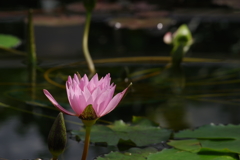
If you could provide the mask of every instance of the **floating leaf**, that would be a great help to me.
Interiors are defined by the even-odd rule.
[[[169,145],[175,148],[180,150],[187,151],[195,153],[200,152],[213,152],[232,153],[236,153],[240,154],[240,140],[202,140],[190,139],[188,140],[174,140],[167,143]]]
[[[184,151],[180,151],[176,149],[165,149],[160,152],[154,153],[148,156],[147,159],[148,160],[238,160],[237,155],[227,154],[200,154]]]
[[[0,46],[3,47],[9,48],[16,47],[21,41],[20,39],[14,36],[10,35],[0,34]]]
[[[169,139],[171,132],[168,130],[158,127],[150,125],[152,123],[148,122],[149,125],[146,125],[146,120],[143,124],[142,121],[139,121],[140,124],[136,123],[133,125],[127,124],[120,120],[119,121],[115,121],[113,125],[107,125],[109,126],[101,125],[97,125],[97,124],[92,127],[91,134],[91,142],[96,142],[100,143],[101,142],[105,142],[109,145],[116,145],[120,142],[119,141],[127,143],[133,143],[137,146],[146,146],[151,144],[160,143],[161,141],[165,141]],[[83,129],[79,131],[74,131],[70,132],[74,135],[77,135],[80,139],[84,140],[85,134],[85,130]]]
[[[190,138],[207,139],[240,139],[240,125],[234,125],[230,124],[225,126],[226,125],[216,125],[212,124],[210,125],[206,125],[199,128],[195,130],[190,130],[190,129],[182,131],[181,131],[173,136],[176,138]]]
[[[108,154],[103,157],[99,157],[95,160],[146,160],[147,156],[150,154],[157,152],[158,151],[154,148],[148,148],[142,149],[136,148],[132,148],[130,149],[126,152],[123,153],[119,152],[112,152]]]
[[[195,138],[191,140],[178,140],[169,142],[168,144],[178,149],[187,151],[196,152],[209,152],[236,153],[240,154],[240,125],[232,125],[230,124],[225,126],[223,125],[215,125],[211,124],[213,125],[206,125],[199,128],[195,130],[185,130],[175,134],[174,137],[177,138]],[[197,147],[201,147],[200,148],[199,150],[197,150]],[[200,144],[198,145],[194,145],[192,144]]]
[[[201,145],[202,147],[201,151],[205,151],[205,150],[209,151],[226,152],[231,152],[240,154],[240,140],[216,140],[218,141],[214,140],[200,140]]]
[[[157,126],[155,127],[159,126],[159,124],[153,121],[150,121],[150,120],[143,117],[137,116],[133,116],[132,121],[133,124],[135,124],[147,126]]]
[[[92,127],[91,132],[91,142],[105,142],[109,145],[116,145],[118,143],[119,139],[115,134],[114,131],[107,127],[102,125],[98,125],[96,124]],[[84,140],[85,134],[85,130],[83,129],[79,131],[73,131],[70,133],[77,136],[81,139]]]
[[[187,140],[172,140],[169,142],[167,144],[181,150],[192,152],[196,153],[197,152],[201,150],[201,146],[199,141],[195,139],[191,139]]]

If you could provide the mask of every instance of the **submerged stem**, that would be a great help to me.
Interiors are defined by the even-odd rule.
[[[86,132],[85,136],[84,149],[82,155],[82,159],[80,160],[86,160],[88,152],[89,145],[90,141],[90,138],[91,126],[86,126]]]
[[[88,39],[90,26],[91,18],[91,11],[87,11],[86,15],[86,19],[84,31],[83,40],[83,52],[87,62],[89,70],[90,70],[91,75],[95,74],[96,70],[95,72],[95,67],[93,61],[89,52],[88,45]]]

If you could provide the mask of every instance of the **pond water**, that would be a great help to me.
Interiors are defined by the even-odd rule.
[[[234,124],[240,124],[240,118],[239,116],[240,68],[238,63],[210,62],[195,62],[185,59],[186,60],[180,67],[172,68],[167,65],[166,57],[159,57],[149,62],[146,61],[142,62],[134,61],[133,63],[131,58],[124,58],[123,60],[113,59],[108,62],[106,60],[96,60],[96,67],[99,75],[103,76],[107,73],[111,73],[112,81],[117,84],[116,92],[120,92],[124,88],[131,82],[134,82],[127,95],[116,109],[101,119],[110,122],[121,119],[126,122],[130,122],[133,116],[144,116],[151,120],[159,123],[162,127],[174,130],[178,130],[186,128],[192,128],[211,123]],[[72,75],[77,71],[82,75],[88,72],[84,62],[71,63],[63,65],[58,65],[44,62],[40,64],[37,73],[37,79],[35,84],[29,81],[29,72],[21,61],[18,61],[14,64],[20,64],[11,67],[6,64],[1,66],[0,71],[1,77],[0,84],[1,88],[0,107],[1,112],[0,133],[1,144],[0,147],[0,157],[8,159],[34,159],[38,157],[45,158],[51,157],[47,147],[47,136],[55,117],[57,116],[58,112],[42,93],[42,89],[48,89],[61,105],[69,109],[69,105],[67,99],[64,85],[68,75]],[[82,141],[79,143],[72,139],[69,139],[67,149],[60,159],[75,159],[80,156],[83,145]],[[81,121],[77,117],[65,116],[66,122],[67,130],[77,129],[82,127]],[[89,159],[108,152],[115,149],[108,147],[104,147],[91,145]]]
[[[104,22],[101,14],[94,17],[89,38],[89,47],[95,62],[97,73],[101,76],[111,73],[112,81],[117,85],[116,92],[120,92],[132,82],[133,84],[124,98],[117,108],[109,114],[101,118],[99,122],[107,124],[120,119],[127,123],[131,121],[133,116],[142,116],[158,123],[161,127],[176,131],[188,128],[195,128],[209,123],[222,124],[240,124],[239,108],[240,96],[240,66],[238,61],[221,61],[212,58],[225,59],[239,59],[239,20],[224,18],[219,22],[219,16],[206,19],[206,16],[195,18],[188,12],[184,15],[172,14],[168,18],[176,20],[176,23],[161,23],[163,28],[153,28],[142,29],[117,28],[108,24],[116,19],[104,15]],[[54,120],[59,113],[43,94],[42,90],[47,89],[62,106],[70,110],[66,94],[65,85],[68,76],[78,72],[82,75],[89,73],[88,69],[84,60],[80,61],[83,57],[81,53],[81,40],[83,29],[83,24],[52,27],[46,26],[35,26],[36,41],[39,64],[37,70],[37,76],[33,78],[32,71],[28,71],[24,57],[0,52],[0,134],[0,159],[33,159],[40,158],[47,159],[51,157],[47,145],[47,137]],[[185,58],[182,64],[176,68],[169,65],[170,60],[169,53],[172,48],[162,41],[164,34],[168,31],[175,30],[181,23],[188,23],[190,30],[194,32],[194,44],[187,56],[196,58]],[[26,35],[24,17],[20,16],[10,22],[0,21],[0,27],[1,31],[8,34],[13,34],[24,40]],[[69,136],[66,150],[59,160],[69,159],[68,160],[80,159],[83,148],[83,142],[78,142],[73,138]],[[117,146],[99,146],[91,143],[88,159],[92,159],[97,156],[102,155],[111,151],[118,150]],[[67,131],[81,129],[83,125],[78,118],[64,115],[66,122]],[[16,49],[25,50],[25,41]],[[132,21],[131,13],[127,15],[128,20],[126,24]],[[199,59],[205,57],[213,59]],[[140,22],[145,19],[139,18]],[[142,23],[147,25],[148,21]]]

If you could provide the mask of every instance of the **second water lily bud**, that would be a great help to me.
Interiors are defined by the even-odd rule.
[[[190,46],[193,42],[193,40],[191,32],[187,26],[188,25],[182,24],[184,25],[181,25],[178,29],[173,35],[173,44],[176,45]]]
[[[174,33],[168,32],[164,35],[163,40],[166,44],[173,44],[174,46],[178,45],[189,46],[193,43],[193,40],[192,35],[188,27],[186,27],[188,26],[184,24],[180,26]]]
[[[49,150],[51,153],[53,157],[53,160],[56,159],[57,159],[58,156],[63,153],[66,145],[67,139],[66,129],[64,119],[63,114],[60,112],[57,117],[53,124],[51,129],[49,133],[48,140],[48,146]]]

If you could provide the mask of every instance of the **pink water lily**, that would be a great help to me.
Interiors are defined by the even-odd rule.
[[[96,119],[105,115],[112,111],[119,103],[128,89],[128,87],[121,92],[114,96],[113,97],[116,86],[115,84],[109,84],[111,83],[111,79],[110,74],[108,74],[104,77],[102,77],[99,81],[98,74],[95,74],[91,80],[89,81],[88,77],[85,75],[81,78],[79,74],[74,74],[74,77],[69,76],[66,85],[67,94],[70,105],[74,112],[75,113],[68,111],[61,106],[59,104],[49,92],[45,89],[43,91],[46,96],[52,103],[52,104],[62,112],[69,115],[76,116],[81,118],[82,113],[83,113],[87,106],[91,105],[91,106],[95,112],[94,114],[97,116],[92,118]]]

